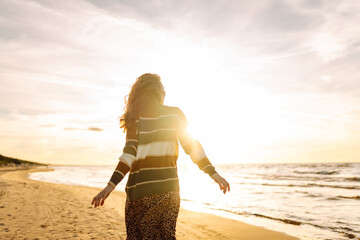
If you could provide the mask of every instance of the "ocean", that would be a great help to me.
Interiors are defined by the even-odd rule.
[[[286,233],[304,239],[360,239],[360,163],[327,163],[305,164],[234,164],[214,165],[216,169],[230,184],[230,192],[223,194],[217,184],[207,175],[200,171],[196,165],[190,162],[186,165],[178,165],[178,173],[180,180],[180,195],[182,200],[181,207],[194,211],[209,212],[215,214]],[[110,178],[115,166],[52,166],[56,171],[31,173],[29,177],[35,180],[64,184],[90,186],[104,188]],[[115,189],[119,191],[124,191],[127,177]]]

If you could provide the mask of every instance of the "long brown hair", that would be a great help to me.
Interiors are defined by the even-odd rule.
[[[124,133],[131,126],[136,123],[135,122],[141,115],[143,111],[149,107],[153,106],[157,104],[162,104],[165,96],[165,92],[159,75],[150,73],[145,73],[137,78],[134,84],[133,84],[129,93],[125,98],[125,110],[124,114],[120,118],[120,128],[124,128]]]

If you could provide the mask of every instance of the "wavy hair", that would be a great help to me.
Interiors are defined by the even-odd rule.
[[[141,115],[145,109],[154,106],[158,104],[162,104],[165,96],[165,92],[159,75],[150,73],[145,73],[137,78],[135,82],[132,86],[129,94],[125,96],[124,100],[125,100],[124,114],[120,117],[120,128],[124,128],[124,132],[132,126],[135,122]]]

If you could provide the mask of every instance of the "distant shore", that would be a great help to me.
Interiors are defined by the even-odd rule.
[[[0,154],[0,168],[9,167],[28,167],[45,166],[49,166],[50,164],[34,162],[35,161],[30,161],[21,159],[4,156]]]
[[[104,206],[95,209],[91,205],[92,198],[99,192],[100,188],[66,185],[36,181],[27,178],[28,173],[40,171],[52,171],[52,168],[21,166],[23,167],[0,167],[0,209],[0,239],[37,238],[100,239],[126,239],[126,232],[124,218],[125,192],[113,191],[106,201]],[[280,232],[273,231],[243,223],[235,220],[224,218],[210,214],[189,211],[181,208],[177,224],[177,239],[219,239],[288,240],[299,239]]]

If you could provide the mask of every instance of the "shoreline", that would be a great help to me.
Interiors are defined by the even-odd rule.
[[[0,195],[1,203],[0,220],[1,238],[56,238],[87,239],[126,239],[126,233],[124,217],[125,193],[120,191],[113,191],[106,200],[104,206],[95,209],[91,204],[91,200],[102,188],[68,185],[38,181],[28,178],[28,173],[42,171],[54,171],[51,167],[32,167],[4,169],[0,167],[0,180],[1,190]],[[279,232],[252,225],[236,220],[227,218],[212,214],[187,210],[181,207],[179,214],[176,233],[177,239],[266,239],[289,240],[298,238]]]

